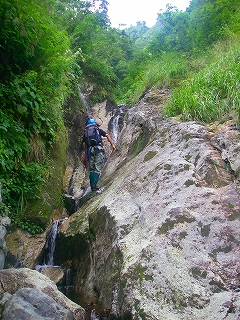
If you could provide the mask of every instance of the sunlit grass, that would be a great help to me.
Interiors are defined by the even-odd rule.
[[[165,109],[165,113],[169,116],[181,115],[182,120],[195,120],[205,122],[210,122],[218,120],[226,120],[231,118],[239,124],[240,104],[240,43],[235,41],[234,44],[229,45],[227,50],[225,44],[219,44],[215,46],[211,52],[211,55],[206,55],[206,66],[200,71],[194,74],[187,80],[182,82],[180,86],[172,92],[169,102]]]
[[[144,79],[147,90],[153,86],[168,88],[166,87],[173,87],[182,79],[186,76],[187,70],[187,65],[186,61],[183,57],[172,54],[166,54],[168,55],[163,55],[159,61],[154,61],[150,63],[146,72]]]
[[[189,57],[172,53],[163,55],[157,59],[149,59],[144,65],[140,66],[140,71],[134,79],[128,79],[129,87],[123,99],[130,105],[135,103],[149,90],[155,87],[160,88],[168,88],[172,90],[171,96],[163,111],[166,116],[175,116],[179,115],[183,121],[194,120],[208,123],[216,120],[225,121],[232,118],[238,125],[240,121],[240,43],[237,37],[225,42],[220,42],[214,46],[211,50],[203,54],[199,54],[198,58]]]
[[[185,58],[179,55],[171,53],[160,56],[161,58],[150,59],[142,66],[142,70],[137,76],[128,90],[124,98],[127,102],[132,104],[137,102],[139,99],[145,92],[154,87],[169,88],[175,87],[186,75],[188,70],[187,67],[187,62]]]

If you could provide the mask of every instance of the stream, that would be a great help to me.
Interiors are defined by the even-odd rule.
[[[93,303],[92,301],[90,302],[85,300],[83,296],[82,296],[77,292],[76,291],[73,286],[69,287],[60,287],[59,290],[60,291],[67,297],[72,301],[76,303],[85,309],[86,313],[86,320],[95,320],[99,319],[103,320],[107,320],[110,312],[110,310],[108,309],[103,308],[102,305]]]
[[[71,267],[65,271],[64,278],[63,282],[58,288],[65,296],[85,309],[86,313],[86,320],[107,320],[110,310],[102,308],[104,307],[91,301],[86,301],[86,299],[75,290],[74,285],[74,277]],[[60,268],[60,266],[54,266],[54,252],[56,243],[56,239],[58,231],[60,225],[66,218],[64,219],[56,220],[52,225],[47,238],[44,248],[44,253],[43,264],[36,266],[36,270],[39,271],[44,268]]]

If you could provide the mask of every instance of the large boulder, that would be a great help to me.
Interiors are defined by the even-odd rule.
[[[216,123],[212,128],[196,122],[181,122],[176,119],[164,119],[156,112],[157,107],[145,102],[128,111],[117,145],[117,150],[111,157],[103,173],[100,184],[105,189],[94,197],[89,197],[85,204],[60,226],[60,234],[66,239],[65,244],[78,235],[89,236],[88,251],[73,258],[73,266],[77,271],[76,288],[91,299],[97,298],[106,308],[111,308],[113,318],[170,319],[237,319],[240,312],[239,278],[240,270],[240,256],[239,252],[240,232],[239,147],[240,133],[231,121],[220,128]],[[64,239],[55,250],[64,248]]]
[[[2,320],[17,320],[21,319],[30,320],[42,320],[46,319],[51,320],[73,320],[73,316],[70,310],[63,307],[58,303],[51,297],[42,292],[38,289],[34,288],[22,288],[15,293],[9,300],[6,304],[2,317]]]
[[[27,231],[15,228],[15,229],[7,233],[6,238],[6,242],[8,250],[8,254],[6,258],[5,268],[9,268],[13,267],[24,266],[28,268],[35,268],[36,262],[38,258],[41,254],[44,247],[45,241],[46,241],[47,231],[41,234],[33,235]]]
[[[34,297],[30,298],[33,291],[31,290],[27,290],[21,291],[22,288],[31,288],[36,289],[36,294],[39,290],[44,294],[38,304],[38,309],[43,308],[41,312],[51,312],[54,310],[59,310],[59,315],[64,314],[70,315],[66,319],[85,320],[85,310],[81,307],[67,298],[65,295],[58,290],[56,284],[44,275],[35,270],[24,268],[17,269],[11,268],[13,269],[8,269],[0,270],[0,280],[1,278],[0,294],[2,297],[5,292],[12,294],[13,296],[6,305],[7,306],[9,302],[12,309],[15,303],[20,304],[22,309],[24,306],[23,300],[27,300],[27,305],[35,304]],[[44,310],[47,305],[47,301],[52,304],[52,308]],[[29,318],[27,316],[20,319],[36,319],[32,318]],[[64,311],[66,309],[70,310],[71,312]],[[55,304],[53,303],[53,299],[57,303]],[[64,319],[64,318],[59,317],[59,319]],[[41,301],[43,302],[41,307]],[[14,317],[9,319],[15,319]],[[31,305],[29,308],[32,309]],[[9,318],[5,317],[6,320]],[[13,294],[18,293],[15,295]],[[19,307],[15,306],[17,308]]]

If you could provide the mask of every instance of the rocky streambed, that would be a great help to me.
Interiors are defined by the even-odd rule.
[[[100,185],[104,190],[99,194],[88,194],[77,211],[61,224],[56,242],[55,255],[55,264],[62,265],[68,261],[75,274],[75,290],[88,300],[97,303],[110,310],[109,319],[165,319],[169,320],[194,319],[238,319],[240,315],[240,295],[239,291],[240,259],[239,248],[240,230],[240,132],[232,121],[224,124],[212,124],[207,126],[196,122],[182,122],[177,119],[164,119],[160,112],[165,95],[163,91],[156,94],[149,94],[137,105],[126,112],[118,137],[117,151],[111,155],[101,177]],[[31,253],[27,250],[28,254],[22,255],[22,260]],[[30,258],[34,261],[34,255]]]

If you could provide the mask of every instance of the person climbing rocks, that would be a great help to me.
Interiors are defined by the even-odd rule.
[[[102,137],[106,137],[112,147],[112,151],[116,150],[115,146],[111,137],[108,133],[101,129],[99,127],[94,119],[91,118],[87,120],[85,131],[83,138],[83,147],[85,151],[87,159],[89,163],[89,168],[90,172],[89,177],[91,189],[93,191],[97,191],[100,189],[97,185],[100,175],[105,156],[105,152],[103,144]]]

